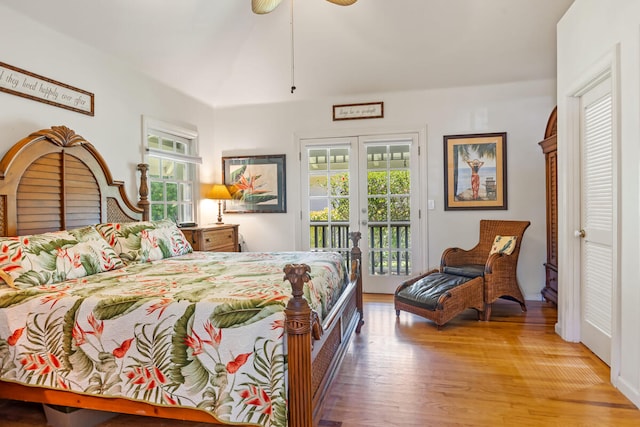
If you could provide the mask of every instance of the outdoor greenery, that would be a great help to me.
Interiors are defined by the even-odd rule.
[[[406,170],[392,170],[388,171],[368,171],[368,219],[373,222],[384,221],[388,218],[392,221],[409,221],[410,217],[409,195],[410,191],[410,172]],[[349,222],[349,177],[348,172],[337,174],[330,176],[327,192],[331,197],[331,222]],[[329,218],[329,208],[325,207],[324,209],[310,212],[310,222],[327,222]],[[387,198],[387,194],[392,196]],[[322,186],[327,187],[326,183]]]
[[[368,172],[367,192],[368,196],[368,244],[371,251],[370,274],[407,274],[410,270],[410,258],[407,249],[401,249],[389,252],[386,248],[408,248],[410,240],[410,172],[406,170],[375,170]],[[331,196],[329,206],[320,210],[310,212],[310,246],[314,248],[341,248],[348,247],[347,235],[349,228],[349,175],[347,172],[331,175],[328,182],[318,184],[324,187],[327,195]],[[331,215],[331,223],[326,225]],[[392,223],[387,225],[387,219]]]
[[[151,220],[159,220],[167,218],[174,219],[178,217],[178,206],[176,202],[178,201],[178,185],[174,183],[165,183],[161,181],[156,182],[152,181],[150,185],[151,209]],[[166,192],[166,199],[165,196],[165,190]]]
[[[394,147],[376,146],[367,152],[366,206],[367,218],[360,218],[358,213],[350,210],[358,195],[349,192],[351,181],[347,166],[341,163],[335,164],[330,161],[339,157],[337,152],[316,150],[313,164],[321,174],[314,174],[309,177],[313,195],[312,206],[317,209],[309,212],[309,239],[310,247],[344,251],[346,254],[350,245],[348,235],[351,228],[351,219],[367,219],[364,227],[355,227],[364,233],[368,251],[367,264],[370,275],[408,275],[411,271],[410,177],[410,172],[407,167],[407,152],[405,147]],[[331,159],[327,163],[318,165],[322,158]]]

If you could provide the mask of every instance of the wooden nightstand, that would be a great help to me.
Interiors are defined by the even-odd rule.
[[[200,227],[186,227],[181,229],[186,238],[190,243],[195,251],[230,252],[239,252],[238,239],[238,225],[234,224],[224,224],[222,225],[215,225]]]

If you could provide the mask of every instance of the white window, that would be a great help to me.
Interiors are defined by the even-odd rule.
[[[189,128],[152,119],[147,118],[143,119],[144,136],[144,161],[149,164],[149,186],[150,216],[153,221],[167,218],[179,223],[190,222],[196,222],[196,202],[198,197],[197,166],[202,161],[198,156],[198,136],[196,128]]]

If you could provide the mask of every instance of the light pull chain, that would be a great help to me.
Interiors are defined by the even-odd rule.
[[[296,89],[295,82],[294,73],[295,69],[294,46],[294,8],[293,6],[294,0],[290,0],[290,17],[291,39],[291,93],[293,94]]]

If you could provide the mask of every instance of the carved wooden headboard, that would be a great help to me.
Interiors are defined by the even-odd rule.
[[[17,142],[4,156],[0,162],[0,236],[11,236],[31,234],[74,228],[102,222],[120,222],[148,220],[149,207],[146,164],[139,164],[138,169],[141,173],[140,193],[137,205],[131,202],[127,196],[122,181],[114,181],[104,160],[92,144],[66,126],[55,126],[50,129],[40,130]]]

